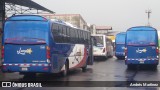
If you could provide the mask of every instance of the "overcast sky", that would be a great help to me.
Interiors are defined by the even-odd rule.
[[[55,12],[57,13],[55,14],[81,14],[85,21],[90,24],[101,25],[112,26],[114,30],[119,31],[127,31],[125,30],[133,26],[137,26],[146,25],[147,23],[147,15],[145,12],[145,10],[149,9],[152,11],[150,19],[150,22],[152,26],[158,29],[159,28],[160,30],[160,0],[32,0],[39,4]]]

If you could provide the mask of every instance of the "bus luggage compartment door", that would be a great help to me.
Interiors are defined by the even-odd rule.
[[[5,47],[4,59],[4,63],[42,63],[46,62],[46,45],[44,44],[37,45],[39,44],[31,45],[22,45],[10,44],[6,44]]]
[[[127,55],[128,53],[127,57],[131,59],[133,58],[134,59],[156,59],[158,55],[156,51],[157,47],[155,46],[128,46],[127,48],[128,50]]]

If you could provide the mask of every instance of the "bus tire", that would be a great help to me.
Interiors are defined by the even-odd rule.
[[[85,63],[85,64],[82,68],[82,72],[86,72],[87,68],[87,63],[88,59]]]
[[[69,61],[67,59],[65,63],[65,68],[63,72],[62,70],[62,76],[67,76],[69,71]]]
[[[154,65],[150,67],[154,69],[152,70],[156,70],[157,69],[157,65]]]

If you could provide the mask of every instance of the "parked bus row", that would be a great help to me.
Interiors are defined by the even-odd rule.
[[[138,65],[150,65],[154,68],[156,68],[159,63],[159,52],[158,37],[157,30],[155,28],[147,26],[136,26],[138,27],[133,27],[128,29],[126,32],[127,33],[121,33],[117,34],[116,41],[116,49],[115,53],[118,59],[120,55],[121,56],[125,57],[125,64],[130,68],[134,67]]]
[[[61,72],[63,76],[66,76],[69,70],[77,68],[82,68],[82,71],[86,71],[87,65],[93,65],[93,56],[100,56],[108,58],[113,56],[113,45],[112,40],[108,39],[105,35],[96,34],[98,35],[91,35],[90,31],[77,28],[70,25],[62,21],[54,20],[49,20],[41,16],[37,15],[17,15],[8,18],[5,23],[3,32],[4,32],[2,40],[2,70],[5,74],[5,72],[18,72],[25,75],[34,75],[37,73],[59,73]],[[157,30],[152,27],[144,26],[139,26],[137,27],[133,27],[128,29],[125,33],[121,33],[117,34],[115,42],[115,55],[118,59],[125,58],[125,64],[129,67],[127,68],[133,67],[137,65],[151,65],[156,68],[159,63],[159,56],[158,39]]]
[[[91,34],[89,31],[76,28],[69,25],[63,22],[58,21],[54,20],[49,20],[41,16],[35,15],[18,15],[10,17],[6,20],[6,21],[4,25],[4,32],[2,42],[2,66],[3,64],[2,71],[5,72],[19,72],[20,74],[29,75],[34,75],[37,73],[57,73],[61,72],[64,76],[67,75],[68,71],[71,69],[80,68],[84,71],[86,70],[87,66],[88,65],[92,65],[93,63],[92,45],[91,38]]]

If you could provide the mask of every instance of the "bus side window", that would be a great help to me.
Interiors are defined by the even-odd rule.
[[[86,33],[88,33],[84,31],[83,35],[84,37],[84,43],[86,44],[85,38],[86,40]]]
[[[85,35],[84,37],[85,31],[82,31],[82,35],[83,41],[82,43],[85,44]]]
[[[84,39],[85,44],[87,44],[86,38],[86,34],[89,32],[85,32],[84,35],[85,38]]]
[[[69,29],[70,35],[70,43],[72,43],[72,34],[71,36],[72,32],[70,27]]]
[[[89,42],[90,38],[89,33],[87,33],[87,44],[89,44]]]
[[[84,30],[82,35],[83,39],[83,44],[85,44],[85,32]]]
[[[58,25],[53,23],[52,26],[52,34],[56,43],[57,42],[59,41],[58,38],[59,34]]]
[[[86,37],[85,41],[87,45],[88,43],[88,35],[87,37],[88,33],[88,31],[85,36]]]
[[[88,33],[86,33],[86,40],[85,41],[87,45],[88,43]]]
[[[63,40],[63,36],[62,38],[63,32],[62,28],[63,30],[63,28],[59,26],[59,41],[57,42],[61,43]]]
[[[85,31],[82,31],[82,34],[83,42],[81,43],[85,44],[85,36],[84,35]]]
[[[79,35],[78,40],[79,45],[80,43],[81,35],[80,34],[80,30],[78,30],[78,37]]]
[[[82,31],[80,30],[79,29],[80,33],[80,44],[82,44]]]
[[[76,43],[76,33],[75,35],[76,29],[73,29],[73,43]]]
[[[70,32],[71,36],[71,40],[70,38],[72,44],[73,42],[74,44],[74,39],[73,41],[74,36],[73,33],[74,35],[72,27],[70,30],[71,34]]]
[[[67,38],[67,42],[70,43],[70,31],[68,26],[66,29],[66,31],[67,35],[66,33],[67,37],[65,38]]]
[[[67,43],[67,37],[66,30],[66,26],[63,26],[63,43]]]
[[[76,31],[77,36],[76,41],[77,45],[79,42],[79,33],[78,29],[76,29],[77,33]]]
[[[74,43],[78,43],[78,30],[76,28],[75,33],[76,36],[75,39],[76,42]]]

